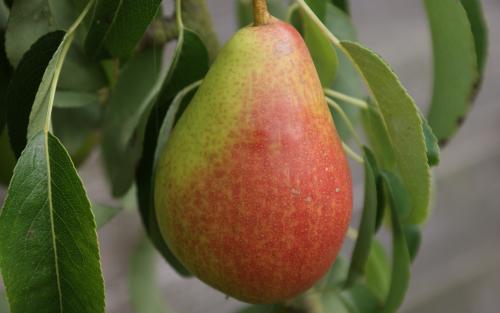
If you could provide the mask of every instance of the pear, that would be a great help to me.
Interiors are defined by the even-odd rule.
[[[274,303],[296,296],[309,288],[328,271],[339,251],[350,220],[352,204],[352,191],[350,171],[340,141],[324,98],[322,87],[307,47],[297,31],[290,25],[269,16],[265,23],[249,26],[238,31],[222,49],[191,102],[175,126],[158,163],[155,180],[155,205],[158,222],[165,241],[184,266],[201,280],[231,297],[250,303]]]

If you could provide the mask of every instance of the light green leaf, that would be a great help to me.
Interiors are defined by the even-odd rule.
[[[445,143],[458,129],[462,123],[468,110],[474,94],[474,89],[479,79],[478,68],[473,34],[466,13],[459,0],[424,0],[425,5],[430,25],[432,37],[434,60],[434,81],[432,101],[428,116],[428,122],[441,144]]]
[[[376,296],[366,285],[362,284],[355,284],[355,285],[342,291],[340,295],[346,305],[350,310],[350,312],[359,313],[371,313],[380,312],[382,308],[382,305],[380,301]]]
[[[394,155],[397,168],[410,195],[412,203],[412,210],[410,214],[411,223],[422,223],[426,218],[428,214],[430,195],[430,172],[427,160],[422,122],[420,118],[418,109],[413,100],[408,94],[394,73],[382,59],[369,50],[356,43],[342,41],[341,45],[353,60],[364,79],[372,95],[385,127]]]
[[[16,166],[0,218],[0,265],[12,313],[70,312],[89,313],[104,312],[104,292],[103,281],[100,265],[95,223],[85,191],[68,154],[58,140],[51,133],[40,132],[31,139]]]
[[[162,49],[151,49],[142,52],[130,60],[121,72],[116,85],[110,96],[104,120],[102,149],[106,168],[112,187],[113,196],[120,196],[127,192],[133,182],[135,175],[135,168],[141,154],[147,117],[151,108],[160,90],[163,80],[160,76]]]
[[[158,286],[157,281],[158,274],[156,268],[156,252],[150,242],[145,238],[140,243],[132,257],[130,268],[130,298],[134,313],[163,313],[170,312],[166,308],[161,291]]]
[[[349,0],[330,0],[332,4],[343,11],[348,14],[350,11],[350,9]]]

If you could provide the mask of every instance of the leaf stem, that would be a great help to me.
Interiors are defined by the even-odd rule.
[[[357,145],[358,145],[361,149],[362,145],[360,138],[357,133],[349,118],[345,112],[339,104],[333,100],[327,97],[325,97],[328,104],[329,105],[340,114],[341,118],[343,119],[351,133],[352,133],[354,139]]]
[[[182,7],[181,9],[182,0],[176,0],[176,6],[175,10],[176,20],[178,28],[178,32],[180,33],[184,27],[182,19]]]
[[[253,8],[254,26],[264,25],[269,23],[270,21],[270,15],[268,11],[267,4],[267,0],[253,0]]]
[[[363,158],[360,156],[355,152],[344,142],[342,142],[342,145],[345,153],[355,161],[360,164],[363,164],[364,162]]]
[[[361,99],[347,95],[343,93],[333,90],[334,89],[325,88],[324,91],[327,96],[335,98],[339,100],[345,101],[347,103],[353,105],[362,109],[367,109],[369,104],[365,101]]]
[[[75,31],[88,13],[90,9],[94,4],[95,0],[90,0],[86,6],[78,17],[75,21],[69,28],[63,39],[60,54],[56,50],[57,57],[54,72],[51,82],[49,94],[49,98],[46,119],[45,118],[44,132],[50,132],[52,110],[53,106],[59,78],[65,58],[73,40]]]

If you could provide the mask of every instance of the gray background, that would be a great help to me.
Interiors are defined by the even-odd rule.
[[[441,165],[435,170],[436,193],[433,213],[424,231],[423,244],[412,270],[412,281],[402,311],[409,313],[425,312],[490,313],[500,312],[500,146],[499,142],[500,126],[500,2],[493,0],[484,0],[483,4],[490,32],[490,50],[483,87],[463,127],[442,153]],[[360,41],[384,57],[391,65],[418,104],[424,108],[430,97],[432,78],[430,38],[421,2],[406,0],[352,0],[352,16],[357,27]],[[130,208],[100,230],[101,251],[107,290],[107,313],[132,313],[128,292],[128,279],[129,261],[133,251],[142,238],[141,224],[134,208]],[[165,302],[176,313],[228,313],[243,305],[193,279],[181,279],[158,257],[158,277]],[[215,27],[223,43],[236,31],[234,1],[208,0],[210,10],[214,18]],[[91,197],[104,202],[108,201],[107,188],[99,166],[100,159],[97,152],[83,167],[81,173]],[[360,177],[354,177],[358,191],[361,184]],[[357,192],[355,202],[359,205],[362,195]],[[0,190],[0,200],[4,194]]]

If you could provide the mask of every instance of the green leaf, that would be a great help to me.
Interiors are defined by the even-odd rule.
[[[342,53],[340,53],[338,48],[335,48],[339,60],[337,74],[332,86],[337,91],[354,97],[365,98],[364,90],[360,79],[354,67],[346,56]],[[331,4],[327,2],[324,24],[336,37],[342,40],[347,40],[356,41],[357,39],[355,28],[349,16],[345,13]],[[344,142],[348,140],[352,134],[342,118],[335,114],[333,108],[330,107],[335,123],[336,128]],[[353,123],[357,121],[359,115],[359,111],[356,107],[337,98],[337,101]]]
[[[326,3],[328,3],[324,0],[305,0],[306,4],[310,7],[317,17],[321,20],[324,18],[326,10]]]
[[[111,27],[106,34],[105,43],[106,47],[111,54],[116,57],[128,57],[139,42],[147,28],[157,13],[160,6],[161,0],[137,0],[133,1],[123,1],[115,18],[114,19]]]
[[[405,295],[408,288],[410,276],[410,267],[411,261],[405,235],[400,217],[400,208],[405,205],[401,201],[401,199],[395,191],[397,187],[391,185],[397,180],[395,176],[389,172],[382,172],[381,174],[384,181],[388,188],[391,201],[390,205],[391,209],[392,243],[392,264],[390,288],[384,304],[384,313],[392,313],[396,312],[402,303]]]
[[[56,31],[45,35],[38,40],[23,57],[13,75],[11,82],[7,91],[6,99],[8,111],[7,114],[7,123],[10,141],[14,152],[18,158],[26,145],[28,134],[28,126],[30,113],[40,84],[49,63],[62,41],[65,33],[61,31]]]
[[[340,313],[354,313],[348,306],[348,305],[342,298],[338,291],[327,291],[321,295],[321,304],[322,308],[325,312]]]
[[[336,51],[330,41],[312,19],[304,13],[302,17],[304,24],[304,39],[306,43],[313,60],[321,82],[324,87],[329,87],[335,79],[338,66],[338,60]]]
[[[332,4],[346,13],[349,13],[350,11],[350,9],[349,0],[330,0]]]
[[[238,23],[240,28],[247,26],[253,23],[253,15],[252,0],[237,0],[237,9]],[[285,20],[287,15],[287,11],[288,9],[284,1],[280,0],[267,0],[268,5],[268,9],[271,15],[281,20]]]
[[[471,28],[474,38],[476,54],[478,67],[480,75],[482,75],[484,71],[484,67],[486,62],[487,57],[488,43],[488,31],[487,26],[482,8],[481,0],[461,0],[461,3],[467,13],[468,19],[471,25]]]
[[[90,92],[94,92],[107,85],[107,78],[100,64],[91,60],[83,51],[77,43],[71,46],[62,69],[60,81],[58,88],[67,91]]]
[[[84,312],[95,313],[104,312],[104,297],[103,280],[100,268],[96,229],[95,223],[85,191],[68,154],[58,140],[52,134],[40,132],[31,139],[16,165],[5,203],[0,218],[0,265],[12,313],[49,312]]]
[[[407,224],[412,222],[407,220],[411,209],[409,198],[409,195],[402,181],[399,177],[394,174],[389,172],[385,172],[385,175],[382,175],[383,180],[385,183],[386,197],[388,198],[386,201],[387,204],[392,205],[393,209],[398,211],[398,217],[400,222]],[[393,205],[393,202],[397,204],[397,206]]]
[[[346,281],[349,269],[349,264],[343,256],[339,255],[335,261],[333,265],[327,273],[316,285],[319,292],[323,292],[328,289],[337,289],[341,287]]]
[[[440,150],[439,146],[438,141],[424,116],[421,115],[423,129],[424,133],[426,149],[427,158],[429,166],[435,166],[439,164],[440,158]]]
[[[186,276],[190,274],[174,256],[164,241],[160,232],[155,213],[153,199],[153,188],[154,171],[153,171],[155,152],[161,124],[170,105],[176,94],[185,87],[203,78],[208,70],[208,53],[201,39],[192,31],[185,29],[181,29],[177,47],[173,60],[163,84],[157,100],[149,116],[144,139],[143,151],[137,171],[136,177],[139,205],[141,217],[148,234],[154,245],[179,274]]]
[[[121,212],[121,208],[120,207],[116,207],[105,205],[98,203],[93,203],[91,208],[95,218],[95,221],[97,229],[98,229],[105,225],[113,219],[117,214]]]
[[[382,59],[369,50],[356,43],[342,41],[341,45],[353,60],[364,79],[372,95],[385,127],[391,145],[384,148],[393,150],[396,166],[411,197],[412,207],[410,218],[412,223],[422,223],[426,218],[428,214],[430,195],[430,172],[427,161],[422,122],[419,115],[420,114],[413,100],[408,94],[394,73]]]
[[[162,82],[160,72],[162,49],[151,49],[142,52],[130,60],[121,72],[116,85],[110,96],[104,120],[103,135],[103,158],[110,181],[111,179],[112,192],[114,196],[120,196],[127,192],[134,180],[135,168],[141,154],[144,137],[145,124],[150,110],[160,89]]]
[[[41,36],[51,31],[55,30],[51,16],[50,7],[47,0],[16,0],[11,9],[7,27],[5,48],[8,57],[12,65],[17,66],[25,52],[29,50],[31,45],[37,41]]]
[[[458,0],[424,0],[425,5],[430,25],[432,37],[434,60],[434,82],[432,99],[428,117],[429,124],[441,144],[445,143],[458,129],[464,120],[474,93],[474,89],[479,79],[478,68],[473,36],[466,12]]]
[[[68,108],[54,108],[52,114],[53,133],[60,139],[70,154],[73,161],[77,167],[84,161],[97,143],[99,134],[99,128],[102,116],[101,111],[101,107],[98,102],[88,106]]]
[[[2,31],[5,29],[9,15],[9,9],[4,2],[5,1],[0,1],[0,30]]]
[[[165,307],[165,303],[163,303],[163,296],[158,286],[157,281],[158,275],[155,262],[156,252],[148,240],[144,239],[140,243],[133,255],[130,266],[130,298],[133,310],[133,312],[140,313],[155,313],[168,312]]]
[[[56,91],[54,106],[58,108],[78,108],[98,105],[100,102],[99,94],[95,93],[74,91]]]
[[[349,288],[342,291],[340,295],[348,308],[350,308],[350,312],[363,313],[369,313],[380,312],[382,308],[382,305],[380,301],[376,296],[366,285],[362,284],[356,284]]]
[[[86,37],[84,46],[87,54],[93,58],[103,55],[103,49],[105,46],[106,37],[111,29],[116,19],[123,1],[124,0],[97,0],[97,1],[89,30]]]
[[[364,204],[357,238],[354,249],[352,254],[348,277],[346,283],[346,287],[351,287],[356,281],[360,277],[364,274],[365,265],[369,254],[373,236],[374,236],[377,212],[377,193],[376,178],[375,174],[377,165],[372,163],[373,157],[366,156],[373,154],[368,148],[364,147],[364,163],[365,181]]]
[[[389,288],[390,269],[389,260],[383,246],[377,240],[373,240],[370,251],[365,268],[365,277],[366,283],[368,287],[380,300],[384,299],[388,292]]]

